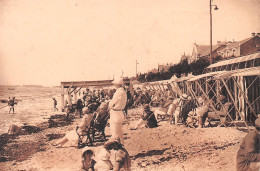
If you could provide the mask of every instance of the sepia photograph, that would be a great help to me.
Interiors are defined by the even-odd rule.
[[[0,171],[179,171],[260,171],[260,0],[0,0]]]

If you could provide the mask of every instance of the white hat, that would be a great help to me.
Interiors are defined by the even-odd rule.
[[[187,99],[188,97],[188,95],[187,94],[184,94],[183,93],[182,98]]]
[[[200,104],[204,102],[203,98],[201,97],[199,97],[198,102]]]
[[[113,84],[117,84],[122,85],[124,84],[124,82],[122,78],[115,78],[113,82]]]
[[[192,112],[191,110],[188,114],[188,116],[193,116],[194,114],[193,110]]]

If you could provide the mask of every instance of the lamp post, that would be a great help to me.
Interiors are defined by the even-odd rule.
[[[212,5],[212,1],[214,0],[210,0],[210,57],[209,61],[211,65],[213,61],[212,56],[212,6],[216,7],[214,9],[214,10],[218,10],[218,9],[217,5]]]
[[[136,79],[137,77],[137,65],[139,64],[136,59]]]

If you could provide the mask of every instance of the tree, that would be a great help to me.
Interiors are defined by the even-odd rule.
[[[191,63],[190,66],[190,71],[191,71],[193,75],[199,75],[203,73],[204,69],[208,66],[209,66],[209,60],[206,58],[201,58],[196,61]]]
[[[223,57],[219,55],[217,56],[213,59],[213,61],[214,63],[223,59]]]

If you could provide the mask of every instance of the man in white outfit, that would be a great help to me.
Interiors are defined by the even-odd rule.
[[[126,105],[127,99],[127,94],[124,88],[123,87],[124,83],[122,78],[120,79],[112,81],[117,89],[112,99],[109,103],[110,117],[110,127],[112,136],[111,139],[120,139],[120,143],[123,144],[124,140],[123,139],[123,128],[122,130],[123,125],[122,124],[125,118],[124,113],[124,109]]]

